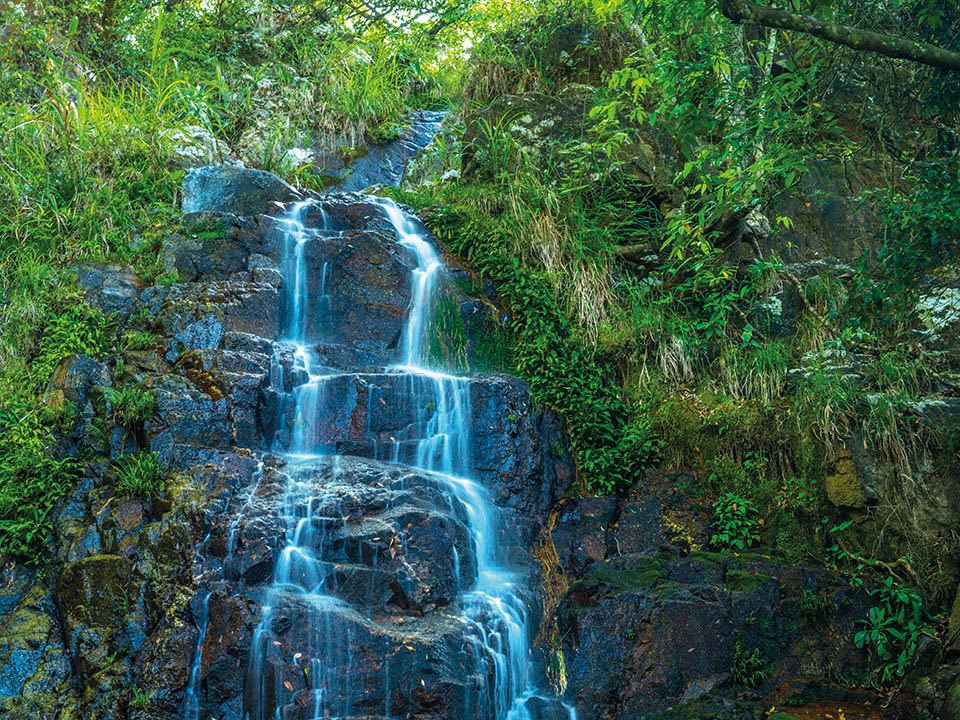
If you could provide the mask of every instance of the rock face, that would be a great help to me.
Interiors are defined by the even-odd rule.
[[[299,431],[296,410],[310,382],[287,337],[292,298],[287,263],[295,253],[281,220],[262,214],[293,198],[291,189],[275,177],[221,166],[194,170],[184,182],[184,226],[164,241],[163,264],[175,283],[144,288],[122,268],[84,268],[88,291],[129,318],[128,328],[156,337],[149,349],[129,349],[113,370],[81,356],[70,358],[57,371],[46,395],[51,406],[75,405],[75,425],[63,438],[63,454],[88,453],[83,478],[54,510],[54,573],[43,581],[17,570],[0,593],[0,704],[6,717],[174,719],[186,716],[232,720],[270,714],[283,694],[284,717],[313,718],[315,684],[291,656],[325,659],[325,703],[350,708],[350,717],[480,718],[491,715],[484,689],[491,661],[459,606],[479,573],[465,506],[452,500],[446,479],[401,464],[426,432],[432,410],[400,399],[420,395],[408,377],[386,369],[396,361],[410,300],[413,260],[378,206],[362,196],[329,196],[306,209],[304,223],[323,231],[302,247],[309,285],[301,289],[309,342],[331,375],[313,442],[348,456],[294,461],[270,450],[288,447]],[[552,505],[574,479],[568,444],[559,419],[534,407],[527,386],[516,378],[489,374],[468,382],[474,453],[471,472],[504,511],[496,535],[506,539],[525,586],[536,587],[536,567],[527,554]],[[279,568],[292,561],[285,549],[291,513],[312,516],[312,540],[302,550],[324,560],[317,580],[330,605],[319,608],[302,593],[278,591],[272,584]],[[152,499],[120,495],[110,458],[139,449],[154,451],[166,475],[164,492]],[[136,433],[114,426],[103,393],[131,385],[153,396],[157,410]],[[522,605],[537,607],[532,592]],[[456,303],[470,302],[450,290]]]
[[[852,642],[854,621],[862,617],[868,604],[865,595],[825,573],[784,566],[758,555],[734,558],[696,551],[683,558],[666,552],[655,555],[626,555],[599,563],[571,588],[558,617],[565,642],[569,688],[577,702],[578,716],[591,720],[633,717],[657,717],[678,705],[715,696],[717,705],[738,681],[735,671],[745,654],[757,650],[763,659],[764,681],[773,687],[774,679],[802,675],[822,677],[863,668],[865,659]],[[812,597],[837,616],[827,627],[812,609]]]
[[[186,169],[219,164],[241,164],[237,161],[232,160],[230,149],[225,142],[216,138],[213,134],[204,128],[197,126],[187,126],[166,133],[165,138],[170,144],[170,152],[174,166],[182,169]]]
[[[676,490],[686,478],[649,473],[630,498],[564,498],[555,507],[550,535],[559,571],[571,582],[553,615],[562,644],[567,691],[576,706],[578,719],[595,720],[762,717],[771,705],[800,704],[828,693],[833,684],[869,672],[867,656],[853,644],[853,636],[873,601],[864,590],[851,587],[844,578],[826,571],[792,566],[763,552],[728,554],[709,552],[711,508]],[[745,685],[746,658],[755,653],[761,673]],[[857,702],[850,690],[835,690],[847,709]],[[888,717],[900,717],[894,709]]]

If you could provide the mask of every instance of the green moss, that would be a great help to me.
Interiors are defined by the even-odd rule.
[[[771,579],[770,576],[759,573],[755,573],[738,570],[730,570],[726,573],[725,580],[725,584],[730,591],[744,593],[750,593],[756,590],[763,581]]]
[[[363,144],[359,146],[347,147],[341,147],[338,153],[341,160],[346,166],[358,159],[365,157],[369,154],[369,148]]]
[[[193,226],[190,231],[193,237],[201,239],[221,239],[225,237],[226,230],[222,222],[218,220],[210,223],[200,222]]]
[[[668,567],[665,558],[639,558],[631,567],[625,568],[613,567],[609,562],[599,563],[584,577],[571,586],[571,592],[576,588],[594,587],[596,593],[603,595],[614,595],[624,592],[647,591],[657,586],[668,578]]]

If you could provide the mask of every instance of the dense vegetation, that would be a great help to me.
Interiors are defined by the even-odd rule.
[[[153,342],[148,334],[117,335],[112,319],[85,305],[70,268],[81,261],[129,262],[146,281],[168,282],[157,259],[161,240],[177,213],[180,129],[197,126],[254,165],[316,190],[326,182],[292,150],[321,147],[348,157],[360,145],[392,139],[412,108],[453,108],[423,182],[390,192],[422,212],[437,237],[489,279],[510,311],[513,343],[500,364],[529,381],[539,402],[564,414],[587,494],[630,494],[650,467],[689,471],[688,492],[716,503],[717,549],[737,551],[759,542],[794,562],[832,565],[889,580],[863,642],[876,654],[884,685],[903,677],[928,613],[951,599],[958,580],[959,531],[921,516],[930,502],[925,477],[957,473],[958,423],[925,412],[930,399],[959,392],[956,347],[930,326],[955,289],[960,252],[959,74],[856,51],[805,35],[733,23],[707,0],[458,3],[369,5],[239,0],[145,4],[120,0],[77,0],[64,4],[8,6],[0,39],[0,364],[0,551],[15,560],[41,562],[48,511],[76,478],[79,464],[103,458],[55,455],[56,438],[77,410],[44,392],[63,360],[76,353],[107,360],[123,379],[122,351]],[[829,184],[839,184],[877,222],[863,238],[860,258],[805,270],[791,241],[821,231],[796,225]],[[960,13],[948,2],[921,0],[886,7],[850,0],[800,2],[814,14],[951,48],[960,47]],[[125,457],[113,459],[118,492],[155,495],[163,475],[141,432],[154,409],[148,390],[132,387],[102,399],[124,439]],[[825,489],[849,438],[874,459],[881,482],[868,509],[837,507]],[[533,126],[502,99],[530,93],[557,102],[564,122]],[[900,626],[896,652],[884,638],[892,616]]]

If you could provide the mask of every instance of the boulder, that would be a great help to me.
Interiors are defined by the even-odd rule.
[[[824,158],[807,163],[808,171],[802,174],[791,192],[780,196],[772,204],[767,214],[772,223],[780,216],[790,217],[793,222],[791,226],[765,238],[763,250],[767,253],[773,252],[792,259],[836,258],[847,261],[857,261],[864,250],[875,247],[874,235],[880,228],[880,219],[869,205],[861,202],[858,197],[868,188],[883,186],[880,167],[869,160],[838,161],[833,159]]]
[[[220,165],[195,168],[189,171],[183,180],[182,193],[182,211],[185,215],[200,212],[212,212],[229,213],[240,216],[252,216],[277,210],[277,205],[295,200],[301,196],[294,188],[277,176],[264,171]]]
[[[252,167],[269,167],[275,170],[279,169],[296,170],[314,161],[315,151],[306,148],[289,146],[290,139],[278,138],[269,125],[255,123],[244,132],[237,144],[237,151],[243,162]]]
[[[569,102],[538,93],[526,93],[521,95],[502,95],[488,106],[468,117],[462,141],[462,175],[466,178],[493,173],[505,168],[493,167],[508,159],[500,156],[509,142],[533,159],[546,158],[568,144],[579,140],[587,130],[583,103]]]
[[[164,238],[161,257],[164,271],[177,277],[180,282],[197,282],[202,280],[257,279],[251,274],[258,269],[270,268],[276,271],[282,250],[280,237],[273,223],[262,217],[246,218],[220,213],[198,213],[190,216],[178,233]]]
[[[395,186],[400,183],[406,164],[416,153],[429,145],[439,130],[446,112],[418,111],[410,116],[402,129],[398,138],[382,144],[371,143],[352,149],[349,153],[337,152],[326,152],[319,155],[316,161],[318,172],[327,185],[327,189],[339,192],[357,192],[376,184]]]

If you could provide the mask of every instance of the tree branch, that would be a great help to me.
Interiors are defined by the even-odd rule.
[[[856,50],[872,52],[895,58],[906,59],[942,69],[960,71],[960,53],[950,51],[928,43],[910,40],[906,38],[863,30],[779,9],[763,6],[744,0],[720,0],[721,11],[731,21],[738,24],[745,22],[809,34]]]

